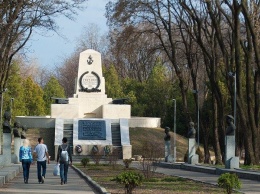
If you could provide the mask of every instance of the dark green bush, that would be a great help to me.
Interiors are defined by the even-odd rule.
[[[81,158],[81,163],[83,166],[85,168],[89,162],[89,159],[87,158],[83,158],[82,160]]]
[[[227,194],[231,194],[233,189],[240,189],[241,187],[241,182],[239,180],[237,175],[235,174],[227,173],[225,173],[221,175],[218,179],[218,186],[225,189],[225,190]]]
[[[124,159],[123,162],[126,168],[130,168],[129,167],[133,160],[131,158],[129,159]]]
[[[175,177],[166,177],[168,178],[163,178],[162,181],[167,182],[176,182],[185,181],[185,179],[184,179],[180,177],[181,178]]]
[[[127,194],[132,194],[132,192],[137,186],[141,185],[144,179],[143,175],[135,172],[133,171],[125,171],[120,174],[115,178],[117,183],[124,184],[125,186],[125,190]]]

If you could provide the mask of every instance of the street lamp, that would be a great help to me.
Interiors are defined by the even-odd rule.
[[[200,129],[199,122],[199,91],[197,90],[193,90],[193,93],[197,94],[197,130],[198,134],[197,132],[198,136],[197,138],[198,140],[198,148],[199,146],[200,138],[199,133]]]
[[[2,126],[2,116],[3,102],[3,93],[7,91],[7,88],[5,88],[0,92],[1,94],[1,119],[0,122]]]
[[[176,161],[176,99],[173,99],[174,103],[174,164]]]
[[[237,91],[236,82],[236,73],[234,72],[229,72],[228,74],[229,76],[234,78],[234,125],[236,125],[236,89]]]
[[[10,108],[11,118],[12,116],[12,109],[14,98],[11,98],[10,101]],[[11,124],[11,119],[10,122]]]

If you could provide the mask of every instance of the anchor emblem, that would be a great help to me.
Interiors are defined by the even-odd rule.
[[[93,62],[92,56],[91,55],[89,56],[87,61],[88,65],[91,65]]]

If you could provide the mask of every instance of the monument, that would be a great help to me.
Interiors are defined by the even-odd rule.
[[[193,122],[189,122],[189,127],[187,136],[188,138],[188,163],[191,164],[197,164],[198,162],[198,155],[196,153],[196,141],[195,139],[196,135],[196,131],[194,127],[194,123]]]
[[[18,162],[19,164],[19,153],[20,147],[22,144],[21,135],[19,131],[20,125],[20,123],[18,122],[14,122],[13,134],[14,136],[14,157],[13,162],[17,164]]]
[[[66,135],[70,143],[73,147],[74,154],[83,155],[90,155],[93,146],[98,146],[103,151],[105,146],[120,148],[122,149],[122,159],[128,159],[132,157],[132,148],[130,144],[128,120],[131,116],[131,106],[126,104],[114,103],[111,97],[109,99],[105,93],[105,80],[102,73],[101,56],[99,52],[90,49],[80,53],[78,72],[78,74],[75,93],[72,98],[64,99],[58,99],[57,103],[51,105],[51,118],[55,118],[55,141],[54,143],[56,147],[61,144],[62,137]],[[75,152],[75,147],[80,145],[82,149],[80,153]]]
[[[170,129],[169,127],[165,127],[165,135],[164,139],[165,143],[165,162],[173,162],[173,158],[171,154],[171,137],[169,131],[170,133]]]
[[[11,115],[11,113],[7,111],[4,114],[3,132],[3,156],[1,158],[1,165],[9,165],[11,162],[11,133],[12,129],[10,125]]]
[[[107,155],[105,150],[112,152],[115,147],[121,154],[122,159],[128,159],[132,157],[132,147],[130,143],[129,131],[129,127],[136,127],[157,128],[161,126],[160,118],[148,117],[131,117],[131,106],[125,103],[125,98],[117,99],[108,98],[105,89],[105,80],[102,73],[101,56],[99,52],[89,49],[80,53],[79,59],[78,74],[75,80],[75,88],[73,96],[70,98],[59,98],[53,97],[53,103],[51,106],[51,115],[41,116],[16,116],[15,119],[28,128],[36,128],[50,130],[50,133],[55,133],[47,144],[52,158],[56,158],[58,145],[60,145],[63,137],[67,137],[73,156],[77,155],[81,155],[85,156],[91,154],[92,147],[96,145],[103,154]]]
[[[230,169],[239,168],[239,157],[236,157],[235,154],[235,131],[236,127],[233,122],[234,120],[233,116],[229,115],[227,115],[226,118],[227,127],[226,130],[225,148],[225,167],[226,169]]]

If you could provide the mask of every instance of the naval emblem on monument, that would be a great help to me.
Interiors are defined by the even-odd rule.
[[[80,85],[81,89],[78,91],[83,92],[99,92],[102,90],[98,89],[100,85],[100,78],[97,73],[96,73],[93,71],[89,72],[88,70],[87,72],[83,73],[80,78]],[[94,62],[92,61],[94,61],[91,55],[88,57],[87,64],[90,65]]]

